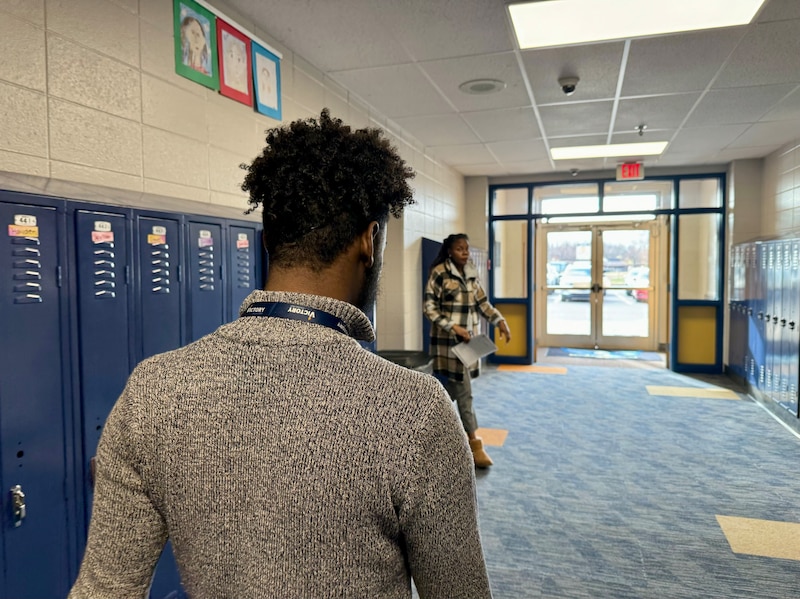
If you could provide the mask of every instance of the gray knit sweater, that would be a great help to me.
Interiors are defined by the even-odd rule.
[[[144,361],[135,369],[109,417],[98,448],[95,496],[87,548],[70,599],[141,599],[146,597],[153,570],[168,536],[171,540],[186,593],[193,599],[298,598],[409,598],[411,575],[422,598],[487,598],[491,595],[478,531],[473,466],[464,432],[444,390],[433,377],[397,366],[361,348],[355,339],[371,340],[374,332],[364,314],[349,304],[319,296],[257,291],[246,300],[242,309],[257,301],[285,301],[326,311],[344,320],[354,338],[318,324],[276,318],[244,317],[185,347]]]

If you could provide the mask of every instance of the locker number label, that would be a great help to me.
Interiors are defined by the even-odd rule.
[[[162,245],[166,244],[166,235],[158,234],[152,233],[154,234],[148,234],[147,239],[147,243],[150,245]]]
[[[213,239],[212,234],[210,230],[200,230],[198,234],[198,247],[202,248],[207,247],[213,246]]]
[[[162,226],[153,226],[152,229],[152,234],[154,235],[161,236],[165,236],[167,233],[166,227]]]
[[[101,232],[112,232],[112,226],[111,222],[105,221],[94,221],[94,231]]]
[[[14,217],[14,225],[25,227],[37,227],[37,217],[33,215],[16,214]]]
[[[246,233],[239,233],[237,237],[236,247],[239,249],[249,248],[250,243],[248,237]]]

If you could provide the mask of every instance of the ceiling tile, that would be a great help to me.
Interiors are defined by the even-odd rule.
[[[612,137],[612,143],[616,144],[623,143],[637,143],[663,141],[669,141],[676,131],[667,129],[657,130],[652,130],[648,128],[642,137],[636,132],[632,131],[620,132],[615,133]]]
[[[762,158],[779,149],[780,144],[766,146],[739,148],[731,148],[722,150],[715,155],[715,158],[722,162],[726,163],[734,160]]]
[[[686,126],[702,126],[745,123],[752,123],[757,121],[773,108],[795,88],[795,84],[785,84],[739,88],[731,88],[716,90],[710,90],[703,98],[687,122]]]
[[[530,82],[537,105],[614,98],[624,45],[622,42],[607,43],[536,50],[526,50],[521,52],[523,64]],[[567,97],[562,91],[557,79],[566,76],[577,76],[580,80],[574,95]]]
[[[462,145],[451,145],[431,147],[427,148],[430,152],[445,162],[451,165],[464,165],[495,162],[494,158],[483,144],[464,144]]]
[[[622,90],[623,96],[681,92],[702,91],[717,72],[738,41],[744,36],[746,28],[741,27],[714,31],[707,31],[642,39],[632,40]]]
[[[800,121],[795,120],[791,121],[776,121],[757,123],[749,127],[744,133],[726,147],[732,148],[736,148],[756,146],[765,146],[778,143],[780,145],[800,135]]]
[[[390,118],[395,118],[433,114],[442,114],[453,113],[453,109],[430,84],[415,65],[398,65],[400,66],[382,67],[338,72],[331,75],[333,79]]]
[[[666,95],[620,100],[614,127],[615,132],[632,131],[641,124],[646,124],[648,133],[654,129],[674,129],[680,126],[699,97],[700,93],[690,93],[686,94]]]
[[[532,107],[510,109],[469,112],[462,113],[462,116],[468,125],[472,127],[483,142],[496,141],[506,141],[518,139],[530,139],[542,137]]]
[[[762,117],[761,121],[787,120],[791,120],[795,119],[800,120],[800,86],[792,94],[788,96],[765,115]]]
[[[547,172],[553,172],[554,170],[553,166],[550,160],[537,160],[533,161],[523,161],[505,162],[501,165],[506,169],[508,174],[527,174]]]
[[[725,125],[712,127],[701,127],[681,130],[667,148],[667,152],[671,154],[682,154],[697,155],[716,151],[728,145],[748,129],[748,125]]]
[[[547,151],[542,140],[518,140],[514,141],[510,141],[487,143],[486,145],[489,151],[501,162],[510,162],[524,160],[547,160],[548,156]]]
[[[458,110],[468,111],[529,106],[531,105],[514,53],[506,53],[465,57],[419,63],[420,68],[428,75],[433,82]],[[468,94],[461,91],[458,86],[467,81],[487,78],[500,80],[506,83],[506,88],[496,93],[483,95]]]
[[[439,115],[396,118],[395,122],[425,145],[451,145],[465,143],[469,144],[481,142],[475,134],[459,115],[450,114],[448,115]]]
[[[800,3],[795,0],[769,0],[758,18],[758,23],[792,19],[800,19]]]
[[[590,135],[588,136],[553,137],[548,140],[550,148],[582,146],[599,145],[607,144],[607,135]]]
[[[601,134],[609,131],[613,101],[600,101],[598,102],[590,102],[548,106],[543,106],[539,110],[543,125],[544,132],[548,137],[573,134],[577,132],[588,134]]]
[[[800,82],[800,20],[784,21],[759,24],[750,29],[748,33],[736,49],[730,60],[714,84],[714,88],[725,87],[739,87],[794,82]]]
[[[514,49],[513,35],[507,23],[504,0],[438,0],[434,2],[372,2],[373,6],[378,7],[383,22],[416,61],[420,61],[510,51]],[[478,32],[482,35],[465,35],[464,32]]]
[[[458,166],[457,170],[465,176],[502,176],[514,173],[506,165],[495,163],[487,163],[485,164],[463,165]]]

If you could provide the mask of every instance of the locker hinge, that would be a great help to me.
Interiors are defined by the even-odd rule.
[[[182,267],[179,263],[179,265],[177,265],[177,271],[176,269],[177,275],[177,280],[180,284],[182,281]]]
[[[131,269],[130,265],[126,265],[125,268],[125,279],[126,285],[130,285],[131,283]]]
[[[59,264],[56,268],[56,283],[58,288],[62,288],[62,268]]]

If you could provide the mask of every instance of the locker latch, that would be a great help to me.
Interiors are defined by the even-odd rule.
[[[13,510],[13,522],[15,527],[21,526],[23,520],[26,516],[26,511],[25,496],[20,485],[15,485],[10,489],[12,510]]]

